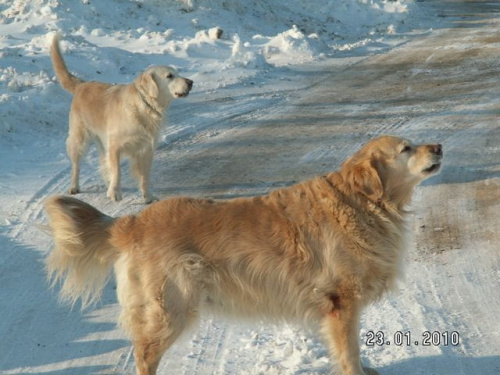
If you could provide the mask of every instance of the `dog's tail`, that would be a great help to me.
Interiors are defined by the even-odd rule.
[[[59,38],[57,34],[56,34],[53,39],[51,47],[50,54],[54,69],[58,80],[63,88],[71,93],[74,93],[75,89],[78,85],[84,81],[76,77],[69,72],[63,59],[60,51],[59,44]]]
[[[111,235],[110,231],[115,220],[99,211],[90,205],[77,199],[63,196],[54,196],[46,200],[45,206],[49,219],[49,223],[54,239],[54,251],[46,258],[46,268],[49,280],[55,285],[60,281],[62,285],[60,293],[61,299],[74,304],[81,297],[83,308],[98,301],[104,287],[108,280],[111,269],[120,254],[118,249],[110,244]]]

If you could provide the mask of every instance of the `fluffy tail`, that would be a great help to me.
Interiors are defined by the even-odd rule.
[[[69,72],[63,59],[60,51],[59,44],[59,39],[57,33],[53,39],[51,47],[50,54],[54,69],[58,80],[63,88],[71,93],[74,93],[76,86],[85,81],[76,77]]]
[[[108,280],[111,268],[118,257],[119,253],[117,249],[110,244],[110,230],[115,219],[105,215],[90,205],[77,199],[63,196],[55,196],[46,200],[45,207],[49,217],[49,223],[54,239],[54,251],[46,258],[46,269],[53,286],[60,281],[62,285],[60,293],[60,298],[73,304],[81,297],[83,308],[98,301],[105,285]]]

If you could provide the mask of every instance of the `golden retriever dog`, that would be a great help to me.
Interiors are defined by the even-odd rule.
[[[358,339],[360,315],[364,307],[384,295],[402,273],[402,265],[407,239],[407,207],[417,184],[439,171],[443,150],[440,144],[415,145],[404,139],[392,136],[382,136],[369,142],[346,161],[338,171],[260,196],[220,201],[182,197],[173,198],[154,203],[136,215],[113,218],[74,198],[59,196],[50,197],[45,204],[56,247],[46,260],[48,276],[54,283],[62,282],[61,297],[73,303],[81,297],[84,306],[97,301],[112,266],[116,277],[118,300],[121,306],[120,322],[132,339],[137,374],[155,374],[162,355],[188,326],[195,324],[202,309],[242,317],[300,322],[315,322],[329,344],[330,351],[339,372],[345,375],[377,374],[374,370],[362,367]]]
[[[154,66],[147,69],[131,84],[112,84],[97,82],[85,82],[71,74],[68,70],[60,52],[57,34],[53,39],[51,49],[51,57],[56,76],[63,88],[74,95],[69,116],[69,134],[67,140],[67,151],[72,163],[71,183],[69,194],[76,194],[80,192],[79,181],[79,170],[80,160],[87,148],[90,141],[95,141],[100,152],[101,172],[108,186],[107,196],[116,202],[122,199],[120,180],[120,158],[127,155],[130,159],[132,173],[138,180],[141,193],[146,204],[155,199],[150,192],[150,172],[154,153],[164,114],[173,99],[186,97],[192,88],[193,81],[179,76],[175,69],[167,66]]]

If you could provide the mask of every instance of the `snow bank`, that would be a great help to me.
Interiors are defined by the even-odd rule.
[[[411,0],[386,1],[382,0],[266,0],[177,0],[113,1],[82,0],[69,2],[58,0],[0,0],[0,102],[2,106],[2,124],[0,128],[0,143],[13,141],[6,133],[23,132],[23,128],[45,124],[64,123],[69,99],[55,83],[53,70],[47,54],[52,32],[59,31],[63,36],[62,48],[69,68],[83,79],[100,80],[119,83],[131,81],[137,73],[152,64],[173,65],[196,82],[193,94],[215,90],[243,82],[251,77],[261,77],[263,72],[277,71],[282,66],[311,63],[329,56],[375,45],[380,37],[403,30],[407,18],[415,6]]]

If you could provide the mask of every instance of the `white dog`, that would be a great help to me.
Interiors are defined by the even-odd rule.
[[[69,133],[67,141],[67,151],[72,164],[70,195],[80,193],[79,182],[79,163],[90,141],[94,140],[98,147],[101,155],[101,172],[108,186],[107,197],[116,201],[123,199],[120,184],[120,159],[123,154],[131,159],[131,169],[134,176],[138,179],[141,192],[145,202],[149,203],[154,199],[150,192],[150,172],[153,156],[164,114],[172,100],[187,96],[193,85],[193,81],[179,76],[173,68],[166,66],[153,66],[142,72],[133,83],[116,85],[98,82],[85,82],[69,73],[60,52],[57,34],[52,41],[51,57],[56,75],[63,88],[74,95],[69,116]]]

